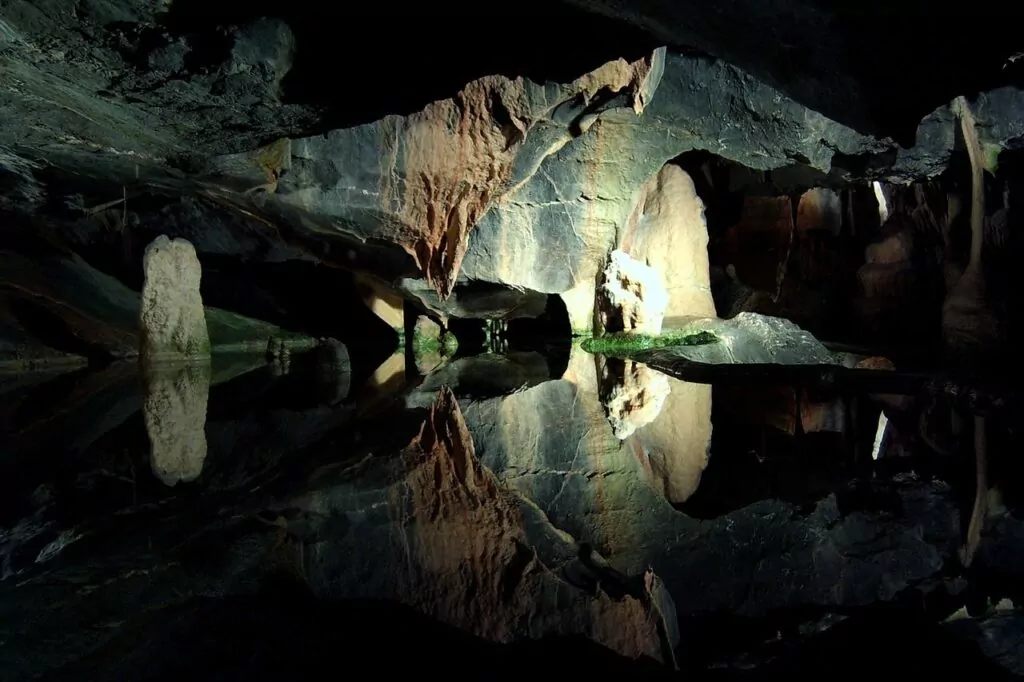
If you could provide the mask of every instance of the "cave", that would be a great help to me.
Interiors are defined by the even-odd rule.
[[[955,10],[916,0],[891,5],[825,2],[531,0],[484,15],[447,2],[411,7],[255,0],[10,0],[0,4],[0,672],[2,680],[304,679],[350,661],[377,672],[513,677],[567,673],[711,679],[938,672],[1010,679],[1024,673],[1024,472],[1019,460],[1021,392],[1011,373],[1022,327],[1013,272],[1019,258],[1024,182],[1024,61],[1009,5],[986,1]]]

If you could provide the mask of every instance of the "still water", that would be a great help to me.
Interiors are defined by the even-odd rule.
[[[938,621],[971,584],[948,570],[962,541],[964,492],[958,463],[919,457],[898,422],[886,429],[881,459],[875,445],[880,404],[876,396],[802,395],[784,382],[718,385],[682,381],[635,362],[595,356],[574,347],[570,353],[517,352],[461,357],[421,377],[400,353],[375,368],[352,366],[341,348],[295,356],[287,366],[248,356],[218,356],[211,365],[165,365],[141,373],[134,362],[87,370],[0,376],[0,453],[0,679],[108,680],[302,678],[328,666],[371,665],[382,671],[428,672],[432,665],[469,678],[586,671],[743,677],[791,671],[891,667],[998,672],[973,643]]]

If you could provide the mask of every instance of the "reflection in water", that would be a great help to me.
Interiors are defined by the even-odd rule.
[[[345,476],[327,481],[300,506],[316,516],[320,530],[297,551],[304,578],[318,596],[337,598],[383,598],[396,600],[481,637],[498,642],[512,641],[528,633],[532,637],[560,634],[583,635],[632,658],[643,655],[660,660],[671,659],[671,647],[662,650],[674,633],[665,629],[664,614],[674,611],[654,574],[625,580],[618,589],[595,589],[600,582],[609,580],[607,573],[577,557],[577,548],[531,505],[510,492],[477,460],[472,440],[454,396],[446,387],[437,395],[417,436],[396,458],[368,465],[361,474],[378,483],[367,487],[365,479]]]
[[[633,450],[647,480],[653,489],[673,503],[683,503],[696,491],[701,475],[707,464],[712,432],[711,409],[711,386],[680,381],[632,360],[595,356],[600,398],[615,436]],[[591,385],[585,367],[572,373],[580,393],[588,391]],[[574,357],[585,366],[587,355],[578,350]],[[590,396],[580,397],[585,400],[593,400]]]
[[[629,359],[609,358],[595,356],[601,399],[614,433],[621,440],[625,440],[639,428],[654,421],[660,413],[670,390],[667,376]]]
[[[143,363],[143,413],[151,448],[150,461],[153,472],[165,484],[170,486],[195,480],[201,474],[207,454],[207,442],[205,429],[211,378],[211,366],[208,358],[204,361],[181,363]]]
[[[396,354],[375,371],[351,372],[341,347],[293,357],[289,374],[277,377],[261,358],[217,366],[157,366],[145,375],[141,400],[134,368],[116,367],[41,383],[13,383],[3,409],[5,494],[0,512],[0,679],[30,679],[63,662],[96,665],[72,678],[96,680],[141,679],[173,658],[176,678],[204,675],[208,658],[230,656],[229,637],[245,651],[251,636],[206,623],[203,604],[236,614],[232,594],[290,605],[285,628],[268,615],[257,629],[273,631],[282,650],[293,644],[291,623],[304,620],[313,596],[344,611],[353,599],[390,600],[482,638],[504,643],[554,634],[578,634],[622,654],[674,661],[673,649],[690,659],[707,657],[704,636],[738,651],[775,635],[796,609],[826,623],[831,608],[842,611],[894,598],[939,575],[960,545],[956,500],[947,484],[921,477],[830,483],[794,503],[778,493],[776,482],[744,448],[724,388],[667,378],[638,363],[616,363],[573,349],[567,368],[536,352],[458,358],[425,378],[406,371],[404,354]],[[749,473],[765,487],[730,497]],[[758,620],[745,640],[734,627],[737,616]],[[698,519],[695,504],[709,494],[719,504]],[[797,466],[790,479],[806,487],[807,471]],[[134,475],[148,460],[158,478]],[[718,402],[712,431],[712,390]]]

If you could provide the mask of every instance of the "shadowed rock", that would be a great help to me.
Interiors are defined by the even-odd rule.
[[[707,463],[706,442],[694,435],[684,448],[667,437],[678,422],[699,418],[685,413],[694,404],[702,410],[701,396],[682,393],[675,408],[667,401],[658,418],[623,442],[616,437],[599,400],[594,362],[584,352],[577,350],[564,377],[506,397],[465,404],[465,415],[482,461],[511,488],[533,501],[554,526],[593,546],[618,570],[630,575],[649,565],[663,578],[682,617],[727,613],[748,617],[764,616],[776,609],[804,606],[853,606],[894,599],[905,588],[939,572],[958,546],[958,511],[948,485],[907,477],[884,485],[874,496],[888,501],[889,507],[873,507],[855,486],[822,495],[806,508],[769,496],[710,520],[699,520],[676,510],[663,493],[682,499],[693,492]],[[654,470],[658,456],[664,469],[653,478],[644,472]]]

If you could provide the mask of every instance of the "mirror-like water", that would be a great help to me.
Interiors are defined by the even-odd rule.
[[[286,367],[257,356],[216,356],[211,364],[140,366],[128,362],[99,369],[0,377],[3,494],[0,498],[0,677],[64,679],[230,679],[305,674],[322,666],[367,659],[379,669],[417,669],[429,655],[452,651],[452,672],[474,676],[542,674],[557,664],[569,671],[663,672],[672,666],[700,674],[769,675],[796,669],[865,669],[883,664],[900,669],[989,669],[981,650],[1012,639],[1021,624],[994,605],[1015,594],[1024,534],[1009,491],[991,505],[979,568],[967,574],[955,566],[974,489],[964,474],[970,462],[930,447],[940,440],[955,451],[967,437],[939,410],[908,397],[799,388],[782,373],[771,381],[685,381],[638,362],[573,351],[567,359],[530,351],[456,358],[422,377],[398,353],[373,371],[354,367],[338,345],[293,356]],[[972,617],[943,620],[969,601]]]

